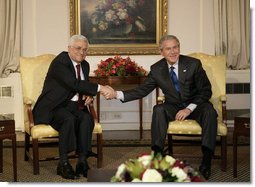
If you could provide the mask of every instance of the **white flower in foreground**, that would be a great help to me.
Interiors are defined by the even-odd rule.
[[[184,170],[178,167],[174,167],[172,170],[172,176],[176,176],[177,178],[177,182],[182,182],[187,181],[185,179],[187,178],[187,174],[183,171]]]
[[[147,169],[144,173],[142,178],[142,182],[162,182],[162,177],[161,175],[157,170],[153,169]]]
[[[152,159],[152,156],[150,155],[145,155],[140,157],[139,156],[138,161],[142,163],[144,167],[148,167],[151,163]]]
[[[168,155],[167,156],[166,154],[165,159],[170,165],[173,165],[175,162],[177,160],[172,157]]]
[[[131,181],[132,182],[142,182],[140,179],[136,178]]]
[[[126,165],[125,164],[122,164],[118,167],[117,171],[115,175],[117,178],[121,178],[123,173],[124,173],[126,169]]]

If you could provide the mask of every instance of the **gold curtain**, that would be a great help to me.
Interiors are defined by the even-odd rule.
[[[215,40],[216,45],[215,52],[216,50],[216,55],[220,55],[225,54],[227,57],[227,67],[230,69],[249,69],[250,67],[250,6],[250,0],[214,0],[214,7],[215,29],[215,36],[216,42]]]
[[[21,8],[22,0],[1,0],[0,3],[0,58],[0,77],[3,77],[1,78],[7,77],[10,73],[15,72],[18,70],[19,64],[20,50],[21,30]]]

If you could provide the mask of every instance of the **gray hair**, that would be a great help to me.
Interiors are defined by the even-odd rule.
[[[167,40],[176,40],[179,45],[180,45],[179,39],[175,36],[173,35],[166,35],[162,37],[159,42],[159,49],[162,50],[163,48],[163,42]]]
[[[88,39],[84,36],[82,35],[73,35],[69,40],[68,45],[70,46],[74,43],[79,40],[81,40],[88,44],[89,45]]]

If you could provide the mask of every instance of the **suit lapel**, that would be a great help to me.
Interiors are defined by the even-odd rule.
[[[76,70],[77,72],[76,67],[73,66],[73,63],[71,59],[70,60],[70,56],[68,59],[68,65],[71,70],[74,77],[76,77]]]
[[[159,73],[162,73],[163,76],[165,81],[166,81],[166,84],[172,85],[173,87],[173,85],[170,79],[169,70],[168,65],[166,59],[165,61],[162,65],[160,69]]]
[[[87,74],[88,75],[89,74],[88,70],[85,65],[86,64],[82,62],[81,64],[82,72],[83,70],[84,80],[88,80]]]
[[[178,77],[179,81],[181,84],[181,85],[185,83],[186,74],[188,70],[188,67],[187,67],[185,62],[182,57],[181,55],[179,59],[178,70]]]

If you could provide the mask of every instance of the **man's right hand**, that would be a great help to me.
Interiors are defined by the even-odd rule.
[[[100,85],[100,92],[107,100],[116,98],[117,94],[117,92],[111,87],[107,85],[106,86]]]

